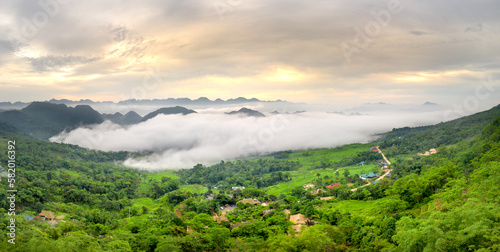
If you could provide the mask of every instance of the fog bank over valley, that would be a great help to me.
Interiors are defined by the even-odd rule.
[[[194,165],[200,163],[207,165],[221,161],[285,150],[298,150],[312,148],[332,147],[352,143],[362,143],[376,140],[376,134],[386,132],[398,127],[430,125],[451,119],[445,111],[403,110],[384,110],[367,113],[331,112],[309,112],[274,114],[266,113],[266,117],[257,117],[223,114],[219,109],[206,109],[205,112],[182,115],[159,115],[147,121],[128,126],[120,126],[109,121],[96,125],[81,127],[69,132],[64,132],[51,138],[51,141],[78,145],[86,148],[107,151],[128,151],[149,153],[143,158],[129,158],[124,164],[131,167],[150,170],[177,169],[190,168]]]

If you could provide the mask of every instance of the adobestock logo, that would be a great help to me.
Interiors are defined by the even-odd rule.
[[[388,27],[394,15],[400,14],[403,10],[403,6],[399,0],[389,0],[386,6],[386,9],[375,11],[374,10],[370,11],[370,15],[372,16],[373,20],[366,22],[363,29],[355,25],[353,28],[355,35],[352,42],[346,42],[344,41],[340,43],[340,48],[348,64],[353,60],[351,58],[353,54],[360,54],[364,48],[368,46],[372,41],[373,38],[378,37],[381,33],[383,28]]]
[[[45,27],[49,24],[51,18],[53,18],[60,13],[61,5],[66,4],[70,1],[68,0],[38,0],[39,11],[35,12],[31,18],[25,17],[21,17],[21,26],[18,32],[14,34],[9,34],[9,41],[13,42],[15,41],[19,41],[23,43],[28,43],[28,41],[32,39]]]

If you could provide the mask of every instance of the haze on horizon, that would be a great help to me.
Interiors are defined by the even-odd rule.
[[[91,99],[95,101],[179,97],[221,99],[241,97],[269,100],[281,99],[296,102],[357,105],[366,102],[377,102],[421,104],[430,101],[445,105],[463,104],[467,97],[481,95],[480,108],[490,107],[500,100],[498,86],[500,49],[499,2],[495,1],[358,1],[354,2],[281,0],[271,1],[184,0],[180,1],[58,1],[54,0],[34,1],[22,0],[0,2],[0,71],[2,75],[0,101],[25,101],[59,99]],[[491,79],[489,88],[482,86],[481,79]]]

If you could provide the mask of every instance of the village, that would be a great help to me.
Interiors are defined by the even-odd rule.
[[[220,223],[226,222],[230,224],[231,229],[254,222],[254,220],[236,223],[231,223],[226,216],[226,214],[236,209],[238,204],[243,204],[251,206],[257,206],[268,207],[271,202],[267,201],[261,202],[256,198],[246,198],[237,202],[237,205],[230,204],[218,206],[218,212],[213,212],[212,217],[213,221]],[[356,191],[363,187],[380,183],[380,180],[384,179],[390,179],[392,170],[390,167],[391,163],[382,152],[379,148],[379,146],[374,146],[370,148],[371,152],[381,153],[383,159],[376,161],[380,168],[381,175],[373,172],[360,175],[360,178],[366,182],[366,184],[358,187],[352,188],[351,191]],[[291,214],[292,212],[286,208],[281,211],[285,214],[287,220],[293,224],[292,227],[295,232],[294,235],[298,235],[305,227],[316,224],[316,221],[310,219],[301,213]],[[339,181],[326,186],[323,188],[319,188],[313,183],[308,183],[302,186],[305,190],[310,192],[311,195],[319,195],[343,185]],[[261,219],[266,215],[273,213],[275,209],[265,209],[260,214]],[[327,201],[332,199],[335,197],[333,196],[318,197],[322,201]],[[242,186],[233,186],[231,191],[243,190],[246,188]],[[214,195],[209,195],[205,198],[209,200],[214,200]],[[363,160],[357,164],[362,167],[366,164]],[[230,199],[234,197],[233,195],[229,195]],[[188,232],[193,230],[188,228]]]
[[[278,210],[269,207],[273,202],[267,200],[262,202],[256,198],[245,198],[240,200],[235,204],[231,204],[219,205],[216,210],[212,212],[212,220],[219,224],[227,223],[231,229],[254,222],[256,219],[237,222],[231,222],[227,216],[233,211],[237,210],[241,211],[241,206],[248,206],[245,208],[262,207],[259,215],[261,220],[265,216],[274,213]],[[374,146],[369,149],[372,152],[380,153],[383,158],[375,162],[380,167],[380,174],[374,172],[364,173],[358,176],[366,183],[363,185],[349,189],[354,192],[364,187],[377,184],[383,179],[391,179],[391,163],[378,147],[380,146]],[[308,226],[315,225],[317,221],[309,219],[305,214],[301,213],[292,214],[292,210],[284,209],[278,211],[280,211],[292,225],[294,231],[294,235],[298,235],[302,230]],[[329,190],[333,190],[342,186],[352,187],[352,183],[344,185],[340,182],[336,182],[328,185],[319,187],[313,183],[307,183],[303,185],[303,189],[311,195],[320,197],[317,198],[322,201],[328,201],[334,199],[334,196],[320,196],[326,194]],[[53,227],[62,222],[66,222],[68,219],[65,214],[56,215],[53,211],[42,210],[38,215],[23,214],[25,221],[40,221],[49,223]],[[245,186],[233,186],[230,191],[237,192],[245,191]],[[436,149],[432,149],[424,153],[418,153],[419,156],[431,155],[436,153]],[[177,208],[175,212],[180,219],[183,219],[182,203],[180,208]],[[206,194],[205,199],[210,201],[215,199],[213,194]],[[195,230],[188,226],[186,232],[190,233]],[[361,161],[357,166],[365,166],[367,162]],[[3,176],[4,172],[0,166],[0,172]],[[229,193],[228,198],[236,197]]]

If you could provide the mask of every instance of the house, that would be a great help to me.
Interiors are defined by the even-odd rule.
[[[360,161],[358,165],[360,166],[364,166],[365,165],[365,161],[361,161],[361,163]]]
[[[431,149],[430,150],[423,153],[419,153],[416,155],[422,156],[426,156],[434,154],[438,153],[437,152],[437,150],[433,148]]]
[[[392,174],[388,173],[383,177],[388,178],[392,177],[391,176],[391,175]]]
[[[313,188],[315,187],[315,185],[311,183],[306,184],[304,185],[304,189]]]
[[[239,190],[242,190],[246,188],[243,186],[239,187],[241,186],[236,186],[232,187],[233,192],[234,191]]]
[[[311,195],[318,195],[320,193],[326,192],[325,191],[321,189],[318,189],[316,190],[312,192],[311,191]]]
[[[332,184],[328,186],[326,186],[326,188],[331,189],[332,189],[341,185],[341,183],[339,182]]]
[[[377,184],[381,182],[379,180],[375,180],[372,184]]]
[[[285,213],[285,215],[290,215],[291,213],[291,211],[287,209],[285,209],[284,208],[283,213]]]
[[[228,218],[223,215],[219,216],[217,213],[213,213],[212,219],[218,223],[219,224],[224,221],[229,222]]]
[[[254,205],[262,203],[260,201],[256,199],[252,199],[248,198],[249,199],[245,199],[238,201],[238,203],[247,204],[249,204]]]
[[[361,179],[371,179],[376,177],[380,177],[379,176],[378,174],[375,174],[372,172],[367,174],[363,174],[359,177],[361,177]]]
[[[300,232],[301,226],[304,225],[305,225],[310,221],[305,215],[301,214],[290,215],[290,221],[296,224],[291,227],[295,230],[295,234],[296,233]]]
[[[373,147],[372,148],[371,146],[370,151],[377,152],[378,152],[378,150],[376,146]]]
[[[290,217],[290,221],[291,221],[298,225],[299,224],[300,224],[302,225],[307,223],[305,222],[309,220],[305,215],[301,214],[294,214],[296,215],[291,215]]]
[[[335,197],[331,196],[328,196],[330,197],[320,197],[320,200],[325,200],[323,201],[329,200]]]
[[[22,216],[24,217],[26,221],[30,221],[34,219],[35,217],[31,215],[23,214]]]
[[[55,219],[55,215],[54,212],[49,211],[45,211],[43,210],[39,215],[40,218],[44,218],[42,219],[48,221],[53,221]]]

